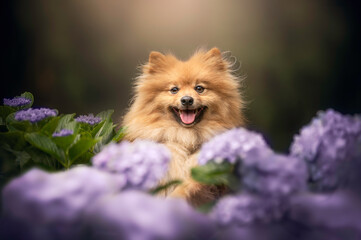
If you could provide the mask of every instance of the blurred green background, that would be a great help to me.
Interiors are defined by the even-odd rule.
[[[35,105],[56,108],[63,113],[95,113],[107,109],[115,109],[115,117],[120,119],[129,103],[132,80],[138,73],[137,66],[146,61],[151,50],[170,51],[184,60],[200,46],[212,47],[217,46],[223,51],[231,51],[243,65],[239,73],[246,76],[246,98],[249,102],[246,113],[250,128],[262,132],[275,150],[287,151],[293,137],[320,109],[333,108],[344,113],[361,113],[360,31],[360,7],[350,1],[320,1],[255,0],[251,1],[235,0],[143,0],[125,1],[107,0],[97,1],[65,0],[59,1],[49,0],[15,1],[3,1],[1,9],[2,53],[1,76],[2,80],[1,97],[11,97],[30,90],[35,96]]]

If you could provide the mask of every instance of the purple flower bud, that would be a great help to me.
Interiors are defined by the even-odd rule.
[[[94,117],[93,113],[88,115],[80,115],[79,117],[75,118],[75,121],[85,123],[92,125],[97,124],[103,120],[99,117]]]
[[[231,163],[235,163],[238,158],[247,159],[258,158],[264,155],[266,155],[272,152],[267,145],[261,135],[243,128],[236,128],[238,129],[233,129],[219,135],[218,135],[202,146],[198,160],[199,164],[203,165],[212,160],[218,163],[225,161],[227,161]]]
[[[319,112],[309,125],[302,128],[300,134],[294,137],[294,141],[291,146],[290,154],[306,161],[309,166],[310,175],[310,179],[319,190],[328,190],[337,188],[347,174],[341,169],[348,164],[346,163],[355,157],[357,143],[361,137],[361,119],[358,115],[354,117],[346,115],[343,115],[331,109],[324,112]]]
[[[20,121],[29,121],[33,123],[36,122],[40,121],[48,117],[52,117],[57,115],[57,111],[53,109],[46,108],[34,109],[30,108],[26,110],[22,110],[15,113],[15,120]]]
[[[124,141],[119,144],[112,143],[107,146],[99,153],[93,157],[92,162],[94,167],[115,173],[120,174],[126,178],[127,184],[127,188],[148,189],[154,187],[163,176],[167,170],[170,159],[170,154],[168,150],[164,145],[149,141],[139,140],[132,143]]]
[[[31,100],[23,97],[15,97],[11,99],[4,98],[3,101],[4,105],[5,105],[13,107],[17,107],[26,105],[31,103]]]
[[[211,218],[220,225],[224,226],[237,225],[244,225],[258,223],[265,223],[273,221],[278,220],[283,217],[286,207],[279,199],[267,198],[262,197],[248,194],[238,194],[240,195],[227,196],[221,199],[215,206],[210,214]]]
[[[62,130],[56,133],[52,133],[54,134],[51,136],[56,137],[63,137],[71,135],[74,133],[73,130],[66,129],[62,129]]]

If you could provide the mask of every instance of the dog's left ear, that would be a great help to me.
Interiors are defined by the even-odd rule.
[[[155,73],[160,71],[166,67],[166,56],[161,53],[156,51],[152,51],[149,56],[149,62],[148,67],[147,69],[149,73]]]
[[[226,68],[226,66],[222,58],[222,56],[221,51],[217,48],[215,47],[211,49],[205,54],[206,59],[215,67],[217,67],[218,70],[225,70]]]

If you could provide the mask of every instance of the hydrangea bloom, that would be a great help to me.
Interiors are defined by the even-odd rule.
[[[214,226],[211,221],[201,214],[197,212],[184,201],[180,199],[167,199],[157,198],[142,192],[131,190],[122,193],[115,196],[102,199],[85,214],[85,218],[89,221],[94,239],[124,239],[135,240],[170,239],[210,239],[214,232]]]
[[[93,113],[88,115],[81,115],[78,117],[74,119],[78,122],[86,123],[92,125],[97,124],[103,120],[99,117],[94,117]]]
[[[332,189],[338,186],[344,173],[340,169],[348,160],[352,159],[355,152],[356,145],[361,136],[361,121],[360,117],[345,116],[333,110],[328,110],[325,112],[319,112],[316,118],[314,118],[310,124],[301,129],[300,135],[296,136],[295,137],[290,151],[292,155],[304,159],[308,163],[310,172],[310,178],[316,185],[320,189]]]
[[[216,222],[220,225],[224,226],[237,225],[244,225],[258,223],[264,223],[280,219],[284,215],[285,209],[285,205],[278,199],[274,198],[270,198],[270,199],[250,194],[238,194],[240,195],[227,196],[221,199],[212,210],[210,217]]]
[[[40,121],[48,117],[56,116],[57,115],[57,111],[53,109],[46,108],[42,108],[36,109],[30,108],[26,110],[22,110],[15,113],[15,120],[20,121],[29,121],[33,123]]]
[[[291,157],[273,153],[268,155],[267,157],[263,157],[247,161],[243,161],[239,168],[240,174],[242,177],[242,184],[244,190],[263,195],[263,196],[280,197],[288,196],[293,193],[304,190],[306,189],[307,173],[306,165],[304,161],[294,157]]]
[[[149,141],[136,141],[132,143],[124,141],[119,144],[112,143],[107,146],[92,159],[93,166],[104,170],[123,175],[126,179],[128,188],[149,189],[155,186],[166,171],[170,160],[170,154],[167,148],[163,145]]]
[[[34,234],[42,234],[42,236],[34,236],[34,239],[51,239],[55,234],[62,236],[61,239],[67,239],[71,236],[76,239],[75,233],[82,230],[78,222],[84,209],[88,207],[99,198],[107,194],[113,194],[119,191],[124,183],[115,176],[94,168],[82,166],[74,168],[68,171],[49,174],[43,171],[36,169],[30,170],[24,175],[10,182],[3,190],[3,205],[4,213],[8,218],[17,220],[29,227]]]
[[[213,160],[219,164],[225,160],[231,163],[235,163],[238,158],[247,159],[259,158],[260,156],[267,155],[272,152],[267,145],[261,135],[243,128],[236,128],[238,129],[233,129],[219,135],[218,135],[202,146],[198,160],[200,165],[204,165],[209,161]]]
[[[61,131],[55,133],[54,132],[52,136],[55,137],[62,137],[72,135],[74,133],[73,130],[66,129],[62,129]]]
[[[21,97],[17,97],[10,99],[4,98],[3,101],[4,105],[5,105],[13,107],[17,107],[26,105],[31,103],[31,100],[27,98]]]

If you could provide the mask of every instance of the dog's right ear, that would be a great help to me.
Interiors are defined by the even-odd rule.
[[[155,73],[161,71],[166,67],[166,56],[159,52],[153,51],[152,51],[149,56],[149,62],[147,70],[150,74]]]

